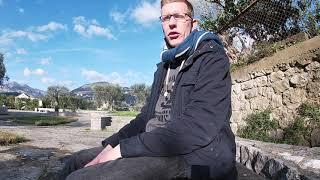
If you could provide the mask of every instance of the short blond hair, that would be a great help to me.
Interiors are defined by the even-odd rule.
[[[184,2],[187,6],[189,13],[188,11],[188,15],[190,15],[193,19],[194,14],[194,10],[192,4],[187,0],[161,0],[161,8],[166,4],[176,2]]]

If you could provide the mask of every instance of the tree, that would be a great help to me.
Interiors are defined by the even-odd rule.
[[[9,79],[6,75],[5,77],[6,71],[6,69],[4,63],[4,56],[1,52],[0,55],[0,84],[1,86],[4,82],[5,81]]]
[[[62,106],[66,104],[65,103],[64,101],[66,96],[69,96],[69,89],[63,86],[62,86],[56,85],[58,86],[52,86],[48,87],[47,91],[47,95],[49,99],[50,99],[52,104],[54,104],[55,110],[57,112],[59,108],[64,107]]]
[[[116,106],[120,106],[121,102],[124,98],[124,94],[122,93],[121,88],[119,85],[106,85],[104,86],[95,86],[94,89],[94,96],[95,102],[96,102],[98,107],[104,106],[105,104],[107,109],[112,111]]]
[[[130,87],[134,96],[136,97],[136,105],[137,109],[141,109],[145,102],[147,97],[149,96],[151,90],[150,87],[145,84],[135,84]]]
[[[261,41],[273,39],[278,41],[299,32],[305,32],[312,36],[316,35],[317,29],[319,29],[319,16],[320,2],[317,0],[279,0],[261,1],[239,0],[205,0],[212,4],[214,9],[201,14],[202,23],[199,25],[204,29],[219,33],[228,29],[237,28],[236,30],[232,30],[228,32],[231,38],[239,34],[247,34],[256,41]]]

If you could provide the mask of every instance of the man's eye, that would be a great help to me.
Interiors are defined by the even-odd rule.
[[[173,15],[175,19],[184,19],[184,15],[180,14],[175,14]]]

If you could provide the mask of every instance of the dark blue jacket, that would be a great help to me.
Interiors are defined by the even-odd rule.
[[[141,112],[137,117],[115,134],[103,141],[104,147],[108,144],[115,146],[120,143],[122,157],[126,158],[131,157],[148,156],[159,157],[182,156],[190,166],[193,173],[208,171],[211,178],[218,179],[236,179],[235,162],[235,140],[229,124],[231,113],[231,80],[229,70],[229,61],[222,46],[213,41],[204,41],[199,47],[192,56],[187,59],[184,64],[176,79],[172,97],[173,100],[171,112],[171,120],[167,123],[165,127],[160,127],[150,132],[145,132],[145,128],[148,121],[155,116],[155,106],[161,90],[168,67],[164,62],[158,63],[158,68],[154,75],[154,81],[152,85],[151,94]]]

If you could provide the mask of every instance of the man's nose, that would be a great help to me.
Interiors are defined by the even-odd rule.
[[[172,26],[176,26],[176,18],[175,20],[174,16],[171,16],[169,20],[169,26],[171,27]]]

